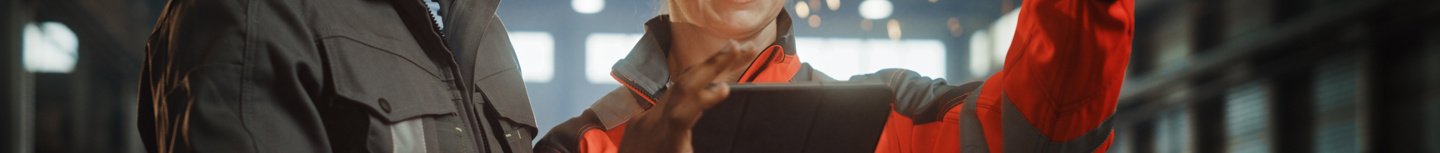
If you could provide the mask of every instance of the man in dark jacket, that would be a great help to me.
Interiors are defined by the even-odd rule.
[[[173,0],[167,6],[148,43],[141,83],[138,125],[147,149],[151,152],[257,152],[312,153],[335,152],[528,152],[536,130],[517,64],[504,27],[494,13],[499,0],[435,0],[429,4],[420,0]]]

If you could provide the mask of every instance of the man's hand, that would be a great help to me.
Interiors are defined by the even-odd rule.
[[[729,46],[697,65],[687,68],[677,76],[673,76],[673,85],[653,108],[643,113],[636,119],[628,123],[628,127],[619,151],[623,153],[662,153],[693,152],[690,142],[691,137],[690,130],[703,114],[704,111],[714,106],[727,97],[729,93],[728,83],[734,82],[736,78],[731,75],[741,72],[752,62],[759,51],[748,44],[744,45],[731,41]]]

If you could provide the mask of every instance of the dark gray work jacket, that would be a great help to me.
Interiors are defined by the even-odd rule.
[[[499,0],[439,0],[446,25],[441,32],[420,0],[173,0],[168,4],[148,41],[139,97],[138,127],[149,152],[266,152],[289,153],[365,152],[528,152],[536,129],[516,60],[503,26],[494,13]]]

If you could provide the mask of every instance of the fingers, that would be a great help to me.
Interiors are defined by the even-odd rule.
[[[694,105],[696,110],[707,110],[717,104],[721,101],[727,98],[730,92],[730,88],[727,83],[714,83],[712,87],[705,89],[706,91],[698,94],[700,94],[698,99]]]
[[[737,69],[738,65],[749,63],[745,61],[743,52],[736,49],[749,48],[732,42],[719,52],[710,56],[702,62],[689,68],[676,79],[678,86],[689,89],[694,89],[707,87],[714,83],[725,83],[727,80],[716,80],[723,78],[727,72],[734,72],[733,69]]]
[[[676,88],[680,90],[681,94],[693,94],[690,100],[696,104],[692,109],[705,110],[729,96],[729,87],[727,83],[734,81],[732,77],[726,77],[732,75],[742,72],[744,67],[749,65],[758,52],[753,47],[746,44],[742,44],[731,41],[729,45],[720,51],[706,59],[704,62],[689,68],[676,79]]]
[[[662,141],[679,142],[678,148],[650,147],[659,150],[687,152],[693,151],[689,143],[690,138],[689,131],[700,118],[705,110],[709,109],[728,97],[730,93],[730,83],[735,81],[734,75],[744,70],[759,53],[755,48],[746,44],[741,44],[732,40],[724,49],[710,56],[700,63],[684,69],[676,76],[672,76],[673,86],[666,92],[657,108],[652,108],[630,123],[631,130],[659,131],[668,131],[673,132],[684,131],[683,136],[667,135],[645,135],[641,133],[627,133],[627,141],[652,142],[655,143],[622,143],[622,150],[631,151],[635,148],[645,148],[634,144],[658,144]]]
[[[729,68],[725,70],[732,70],[730,74],[737,73],[744,70],[740,68],[749,66],[754,59],[758,56],[761,50],[757,50],[757,46],[753,44],[745,43],[747,44],[741,44],[733,40],[730,41],[731,46],[737,46],[728,52],[729,56],[736,56],[735,60],[727,63]],[[720,54],[728,54],[723,52]]]

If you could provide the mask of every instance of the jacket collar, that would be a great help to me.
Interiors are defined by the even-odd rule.
[[[668,15],[660,15],[649,20],[645,24],[646,32],[628,55],[613,66],[611,75],[632,92],[640,106],[648,109],[657,101],[670,82],[667,62],[666,58],[672,45],[670,23]],[[781,57],[780,61],[787,59],[795,59],[792,21],[787,11],[782,10],[777,16],[776,20],[777,26],[776,39],[756,61],[742,77],[741,82],[756,82],[755,78],[764,71],[771,69],[783,69],[791,71],[782,75],[789,76],[793,75],[793,71],[799,68],[799,61],[784,61],[788,63],[771,67],[771,60],[760,60],[775,57]]]

